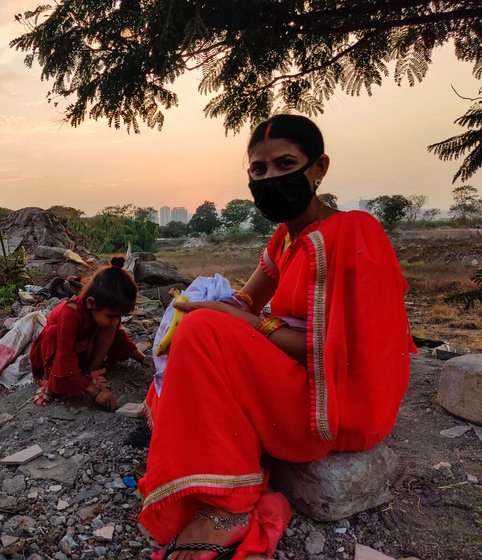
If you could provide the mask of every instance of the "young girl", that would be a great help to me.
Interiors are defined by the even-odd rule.
[[[149,368],[153,360],[140,352],[121,325],[121,316],[131,312],[135,305],[137,293],[137,288],[131,275],[122,268],[126,260],[121,257],[113,257],[110,265],[99,269],[84,288],[80,295],[58,305],[49,315],[46,326],[34,342],[30,353],[30,357],[34,379],[40,386],[35,395],[35,406],[47,406],[55,395],[69,397],[86,392],[92,396],[96,402],[109,410],[116,410],[116,398],[103,376],[106,364],[110,365],[132,358]]]

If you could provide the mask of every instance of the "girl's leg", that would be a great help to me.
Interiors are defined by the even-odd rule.
[[[116,327],[112,328],[99,330],[95,336],[90,354],[88,358],[88,370],[91,371],[101,368],[103,365],[109,350],[111,347],[115,337],[116,331]]]

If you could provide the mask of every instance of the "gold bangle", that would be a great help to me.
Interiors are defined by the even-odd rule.
[[[281,328],[289,327],[287,322],[278,317],[268,317],[260,322],[256,327],[256,331],[257,330],[266,337],[268,338],[277,330]]]
[[[247,304],[249,308],[253,308],[253,301],[251,295],[246,292],[242,290],[237,290],[233,295],[233,297],[242,302],[243,302]]]

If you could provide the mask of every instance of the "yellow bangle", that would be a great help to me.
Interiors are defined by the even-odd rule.
[[[249,308],[253,308],[253,301],[251,296],[246,292],[242,290],[237,290],[233,295],[233,297],[239,301],[243,302],[247,304]]]
[[[289,327],[288,323],[278,317],[268,317],[260,322],[256,327],[256,331],[257,330],[266,337],[268,338],[277,330],[281,328]]]

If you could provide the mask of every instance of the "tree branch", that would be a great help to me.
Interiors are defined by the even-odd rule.
[[[365,42],[374,38],[379,33],[373,32],[369,33],[349,47],[339,53],[328,61],[327,61],[322,64],[294,74],[285,74],[277,77],[267,84],[255,90],[256,93],[263,91],[272,87],[281,81],[290,80],[321,70],[331,65],[342,57],[348,54]]]

